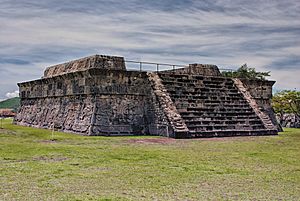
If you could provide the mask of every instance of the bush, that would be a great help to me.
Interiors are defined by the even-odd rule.
[[[246,65],[248,64],[244,64],[236,71],[226,71],[222,72],[222,75],[226,77],[243,78],[249,79],[253,79],[266,80],[266,78],[264,77],[270,76],[270,71],[268,72],[258,72],[254,69],[256,68],[250,68]]]

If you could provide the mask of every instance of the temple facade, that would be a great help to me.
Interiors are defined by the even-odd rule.
[[[41,79],[26,82],[18,83],[21,100],[21,106],[14,120],[15,124],[34,127],[60,130],[66,132],[76,133],[84,135],[102,135],[106,136],[121,135],[158,135],[175,138],[214,137],[251,135],[277,135],[277,122],[270,102],[272,95],[272,87],[275,81],[252,80],[223,77],[216,65],[191,64],[186,67],[174,69],[151,72],[140,70],[126,70],[125,61],[123,57],[96,55],[92,56],[49,67],[45,71]]]

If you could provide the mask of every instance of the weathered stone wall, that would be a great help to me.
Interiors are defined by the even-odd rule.
[[[91,56],[72,61],[66,63],[60,64],[46,68],[44,72],[44,78],[51,77],[77,71],[83,71],[92,68],[111,69],[122,70],[126,70],[124,59],[123,57],[110,56],[102,55],[93,55],[95,56]]]
[[[254,99],[258,106],[258,109],[266,115],[268,115],[274,125],[277,126],[278,131],[280,131],[283,129],[278,125],[274,111],[271,104],[272,94],[272,87],[275,83],[275,81],[262,80],[258,80],[240,79],[246,89],[251,95],[253,99]]]
[[[90,124],[94,106],[93,102],[92,97],[86,96],[73,96],[69,97],[68,96],[64,97],[59,97],[39,98],[21,99],[21,107],[14,121],[16,123],[19,125],[31,126],[41,128],[53,128],[62,130],[66,132],[71,132],[84,134],[88,134],[91,124]]]
[[[148,85],[146,87],[142,87],[147,81],[147,76],[145,72],[126,71],[122,71],[101,69],[94,69],[96,68],[84,71],[80,71],[57,76],[50,78],[46,78],[28,82],[18,84],[20,89],[21,98],[36,98],[66,96],[76,95],[105,94],[120,94],[147,95]]]
[[[171,70],[161,71],[161,73],[168,73],[185,74],[197,75],[212,76],[221,76],[221,74],[217,66],[216,65],[204,64],[189,64],[189,66],[187,67],[176,69]]]
[[[244,79],[240,79],[243,83],[246,88],[250,93],[254,99],[258,102],[258,104],[262,106],[267,105],[269,106],[270,105],[270,101],[272,97],[272,87],[275,83],[275,81],[261,80],[254,80]]]
[[[167,134],[168,129],[165,127],[169,126],[164,114],[160,112],[159,105],[157,105],[157,100],[152,100],[150,96],[121,95],[103,95],[97,97],[95,107],[94,114],[92,122],[92,126],[91,135],[97,135],[101,134],[106,135],[143,135],[143,134],[171,136],[172,135],[171,128],[169,135]]]
[[[160,105],[161,110],[163,111],[167,118],[171,128],[164,132],[167,132],[167,136],[172,136],[178,138],[188,138],[189,136],[189,131],[184,121],[181,117],[181,116],[177,110],[176,107],[167,91],[167,90],[162,83],[161,79],[157,73],[148,73],[149,80],[153,90],[154,94],[157,98]]]
[[[42,79],[18,84],[21,98],[21,107],[15,118],[15,124],[45,128],[55,128],[63,131],[91,135],[141,135],[145,134],[160,135],[177,138],[245,135],[265,135],[278,133],[272,128],[276,124],[271,122],[274,115],[270,102],[273,82],[244,80],[235,86],[232,79],[221,77],[217,66],[211,65],[191,64],[185,68],[157,73],[130,71],[126,71],[123,57],[113,57],[96,55],[47,68]]]
[[[277,124],[273,122],[270,116],[270,115],[259,102],[257,102],[256,98],[254,98],[250,91],[241,80],[242,79],[234,78],[233,79],[236,86],[243,95],[244,97],[248,102],[251,107],[252,107],[256,114],[262,121],[265,127],[270,130],[276,130],[277,128]],[[253,93],[256,91],[252,90],[252,94]],[[249,86],[250,85],[246,86],[249,87]],[[262,92],[257,92],[260,93]]]
[[[85,71],[81,71],[19,84],[21,99],[21,108],[15,120],[16,124],[46,128],[54,126],[64,131],[71,132],[80,133],[88,135],[123,135],[140,134],[167,135],[168,123],[164,115],[149,83],[146,72],[142,72],[115,70],[110,70],[94,68]],[[169,133],[171,136],[172,128]]]
[[[248,92],[245,88],[238,87],[231,78],[226,78],[218,76],[207,76],[188,74],[166,73],[159,73],[162,83],[167,95],[172,99],[176,109],[176,113],[179,113],[189,131],[187,137],[216,137],[246,135],[272,135],[278,133],[267,115],[267,119],[256,110],[259,106],[251,104],[254,102],[256,104],[254,100],[248,102],[248,98],[244,97],[242,91]]]
[[[277,121],[279,122],[282,127],[293,128],[300,128],[300,118],[294,114],[276,114]]]

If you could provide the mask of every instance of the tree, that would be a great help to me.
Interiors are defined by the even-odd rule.
[[[244,78],[250,79],[254,79],[265,80],[265,77],[270,76],[270,71],[268,72],[258,72],[254,69],[256,68],[250,68],[246,65],[248,64],[244,64],[236,71],[226,71],[222,72],[222,75],[226,77]]]
[[[294,114],[298,120],[299,118],[300,120],[300,91],[297,91],[285,90],[275,94],[272,99],[272,105],[275,111],[275,113],[279,115],[280,120],[280,124],[282,124],[284,114]]]

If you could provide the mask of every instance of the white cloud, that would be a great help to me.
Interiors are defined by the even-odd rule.
[[[271,75],[271,79],[276,81],[275,87],[280,90],[285,89],[296,90],[300,91],[300,81],[299,77],[300,73],[300,69],[296,69],[292,71],[273,70]]]
[[[0,26],[0,98],[4,98],[5,92],[15,90],[16,83],[41,77],[43,70],[46,66],[93,54],[123,55],[127,60],[140,60],[175,64],[200,63],[216,64],[221,68],[235,68],[245,63],[260,70],[271,71],[272,78],[277,80],[276,87],[284,89],[299,87],[299,83],[295,73],[289,73],[289,69],[295,68],[295,64],[287,65],[281,69],[276,66],[272,66],[274,62],[281,63],[288,61],[291,56],[300,58],[300,42],[299,38],[300,28],[300,7],[300,2],[295,0],[277,1],[238,1],[222,0],[212,1],[172,1],[153,1],[139,0],[117,1],[113,0],[107,1],[72,0],[60,5],[59,1],[35,0],[28,0],[18,1],[0,0]],[[184,2],[193,2],[186,6]]]
[[[19,97],[19,91],[17,90],[13,92],[10,92],[6,93],[6,97],[9,98]]]

